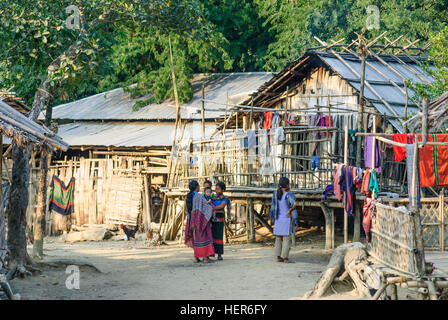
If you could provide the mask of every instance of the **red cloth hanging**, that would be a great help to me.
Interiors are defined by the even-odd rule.
[[[398,162],[400,162],[406,158],[406,148],[397,146],[394,145],[393,148],[395,161]],[[407,134],[395,133],[393,136],[393,141],[396,142],[406,144],[407,142]]]
[[[420,159],[419,163],[420,171],[420,187],[443,186],[448,186],[448,146],[434,145],[425,145],[420,151],[419,155]],[[435,137],[437,142],[448,142],[448,134],[436,134]],[[433,142],[433,134],[428,134],[428,142]],[[418,134],[419,141],[422,141],[422,135]]]
[[[414,138],[414,134],[405,134],[395,133],[393,136],[393,141],[405,144],[413,144],[415,139]],[[406,157],[406,148],[397,146],[394,145],[393,148],[395,161],[399,162],[403,161]]]
[[[273,112],[264,112],[264,121],[263,125],[264,129],[268,129],[272,128]]]

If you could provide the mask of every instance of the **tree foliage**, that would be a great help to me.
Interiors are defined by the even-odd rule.
[[[12,88],[31,105],[35,91],[42,79],[48,72],[47,68],[56,57],[61,56],[59,65],[51,76],[59,88],[55,97],[56,103],[75,99],[121,86],[126,87],[134,96],[151,94],[149,99],[140,103],[159,102],[172,97],[172,87],[169,64],[168,35],[172,40],[175,68],[180,101],[190,100],[192,93],[190,79],[196,72],[279,71],[288,63],[300,57],[307,47],[319,45],[312,37],[316,36],[325,41],[344,39],[349,43],[364,28],[371,14],[365,10],[370,4],[379,7],[379,29],[370,29],[365,36],[372,39],[387,30],[391,40],[403,34],[408,39],[431,39],[448,24],[448,3],[444,0],[253,0],[72,0],[18,0],[13,2],[0,1],[0,88]],[[87,33],[82,35],[80,31],[66,29],[65,24],[68,16],[65,10],[70,5],[76,5],[81,9]],[[69,46],[78,41],[83,41],[76,56],[67,57],[63,55]],[[107,23],[89,26],[97,17],[111,10]],[[409,44],[403,38],[401,45]]]

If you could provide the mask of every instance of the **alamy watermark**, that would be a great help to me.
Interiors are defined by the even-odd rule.
[[[380,11],[377,5],[370,5],[366,8],[366,12],[369,16],[367,17],[366,24],[366,28],[369,30],[376,29],[374,30],[379,30],[380,28]]]
[[[79,290],[80,288],[80,271],[79,266],[75,265],[68,265],[65,272],[68,276],[65,283],[67,289],[71,290],[76,289],[74,290]]]
[[[80,17],[81,13],[78,7],[74,5],[69,5],[71,6],[66,7],[65,11],[67,15],[69,15],[66,20],[66,27],[70,30],[79,30],[80,28]]]

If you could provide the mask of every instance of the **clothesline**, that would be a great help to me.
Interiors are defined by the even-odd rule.
[[[393,134],[381,133],[357,133],[354,135],[359,136],[373,136],[380,141],[393,145],[400,147],[406,147],[407,144],[400,143],[389,139],[383,138],[393,136]],[[448,142],[426,142],[425,144],[431,145],[435,145],[448,146]],[[418,143],[421,147],[423,144]]]

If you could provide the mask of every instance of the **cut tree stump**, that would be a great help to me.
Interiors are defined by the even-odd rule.
[[[5,275],[0,275],[0,288],[6,293],[7,297],[11,300],[20,300],[21,298],[20,294],[13,294],[13,292],[9,284]]]
[[[384,293],[378,291],[383,283],[381,277],[371,265],[368,260],[368,255],[363,244],[358,242],[340,245],[335,249],[325,272],[319,277],[313,290],[306,293],[304,298],[313,299],[319,298],[328,293],[333,283],[350,279],[354,286],[360,298],[365,298],[372,299],[372,293],[378,292],[378,297]],[[342,277],[337,278],[338,274]]]

